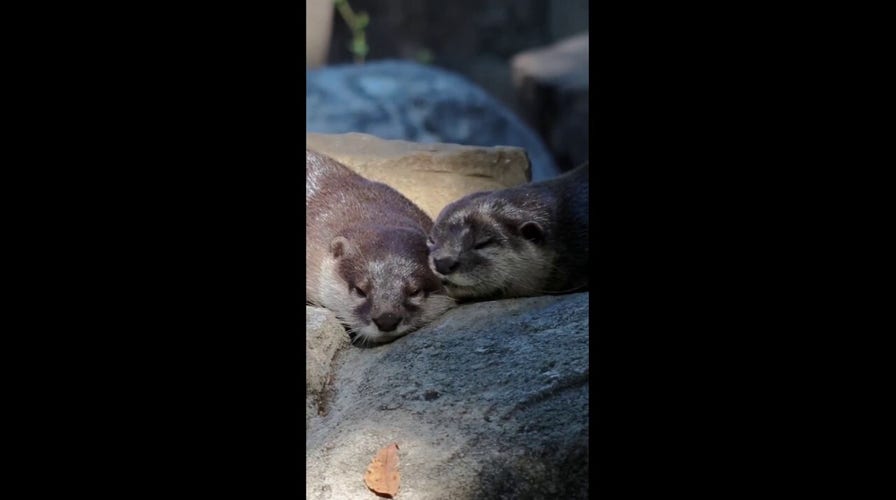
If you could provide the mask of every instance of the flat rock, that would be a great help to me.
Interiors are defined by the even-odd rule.
[[[544,180],[560,173],[551,155],[538,135],[510,110],[473,83],[453,72],[408,61],[380,60],[363,64],[335,65],[306,71],[306,131],[321,133],[337,133],[358,132],[370,134],[384,139],[403,140],[424,143],[447,143],[480,146],[516,146],[525,150],[531,162],[531,180]]]
[[[333,376],[334,388],[325,414],[315,415],[306,435],[306,497],[318,499],[375,498],[362,483],[366,467],[380,448],[394,442],[399,446],[401,485],[397,498],[405,500],[476,498],[588,498],[588,422],[589,338],[588,293],[470,303],[453,309],[429,325],[390,344],[368,349],[349,347],[336,354]]]
[[[506,146],[485,147],[438,143],[426,144],[397,140],[384,140],[368,134],[355,133],[337,134],[307,133],[306,138],[306,147],[336,159],[366,178],[384,183],[394,188],[407,197],[434,219],[445,205],[473,192],[513,187],[528,182],[531,177],[531,169],[527,155],[522,148]]]

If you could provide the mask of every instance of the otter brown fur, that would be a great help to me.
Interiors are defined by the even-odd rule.
[[[470,194],[446,206],[437,217],[428,242],[430,251],[429,266],[443,281],[450,296],[459,299],[479,299],[528,296],[586,290],[588,286],[588,167],[586,163],[559,177],[512,188]]]
[[[428,267],[426,237],[433,224],[429,217],[413,203],[389,186],[368,180],[331,158],[306,148],[306,299],[308,303],[330,309],[347,326],[355,341],[375,343],[388,342],[424,325],[453,305],[454,301],[446,295],[440,281]]]

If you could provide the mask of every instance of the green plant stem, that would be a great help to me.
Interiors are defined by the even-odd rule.
[[[334,5],[352,32],[353,38],[351,49],[356,63],[363,63],[367,50],[364,28],[360,20],[360,17],[356,15],[346,0],[334,0]]]

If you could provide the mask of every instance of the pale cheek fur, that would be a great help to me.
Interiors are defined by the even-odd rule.
[[[484,295],[501,290],[511,295],[532,295],[551,272],[551,256],[531,246],[519,251],[502,249],[480,254],[486,258],[491,264],[487,266],[478,266],[453,273],[446,278],[456,287],[449,292],[457,298],[466,298]]]
[[[455,301],[449,297],[444,295],[431,295],[430,297],[421,301],[423,306],[419,312],[408,316],[400,323],[398,328],[393,332],[380,332],[372,322],[356,330],[366,340],[372,342],[383,342],[393,340],[413,331],[429,323],[455,305]]]
[[[427,298],[409,299],[412,304],[420,306],[420,311],[407,315],[394,332],[381,332],[369,318],[358,318],[353,311],[363,301],[349,292],[347,283],[341,279],[322,280],[318,288],[321,292],[321,305],[333,311],[339,320],[347,325],[349,329],[371,342],[385,342],[402,336],[430,322],[454,305],[454,301],[445,295],[431,295]],[[387,275],[390,268],[394,270],[396,262],[374,264],[368,270],[371,275]],[[321,276],[336,276],[336,262],[332,259],[324,259],[321,268]],[[401,292],[392,291],[399,304],[403,300]],[[374,299],[380,301],[372,304],[371,310],[376,310],[383,299]],[[394,278],[390,282],[399,283]],[[381,288],[384,283],[378,283]]]

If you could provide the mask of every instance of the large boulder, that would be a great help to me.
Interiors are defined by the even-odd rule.
[[[358,133],[336,134],[307,133],[306,138],[306,147],[334,158],[366,178],[384,183],[394,188],[407,197],[434,219],[445,205],[473,192],[507,188],[526,183],[531,179],[530,165],[525,151],[517,147],[502,146],[488,147],[451,144],[425,144],[396,140],[384,140],[371,135]]]
[[[324,67],[306,71],[306,130],[310,132],[327,133],[363,132],[385,139],[394,139],[426,143],[448,143],[481,146],[516,146],[526,150],[532,165],[532,180],[542,180],[556,176],[559,171],[551,155],[538,136],[512,112],[477,86],[455,73],[407,61],[384,60],[365,63]]]
[[[517,105],[521,115],[545,140],[559,167],[565,171],[589,160],[589,36],[586,32],[562,40],[548,46],[531,49],[516,55],[511,61],[513,80],[517,97]]]
[[[309,419],[306,437],[306,497],[317,499],[374,498],[362,481],[366,468],[379,449],[392,443],[398,443],[401,486],[397,497],[406,500],[494,498],[532,499],[539,498],[588,499],[589,332],[588,293],[468,303],[453,309],[429,325],[390,344],[366,349],[351,347],[339,350],[332,368],[332,385],[325,408],[317,408]]]

